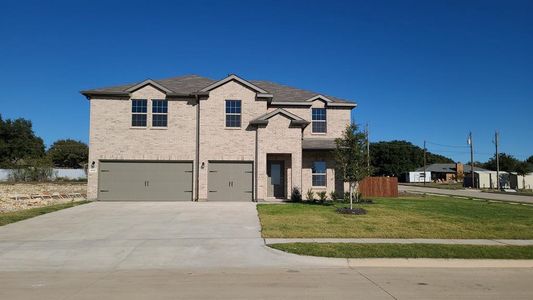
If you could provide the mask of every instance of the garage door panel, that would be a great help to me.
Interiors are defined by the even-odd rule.
[[[192,164],[183,163],[181,164],[160,164],[154,167],[148,182],[148,189],[152,200],[163,200],[174,199],[178,196],[186,200],[192,200]]]
[[[252,201],[253,197],[253,166],[251,162],[209,162],[208,189],[208,201]]]
[[[124,161],[104,161],[100,163],[99,193],[98,200],[109,201],[189,201],[192,199],[192,162],[148,162],[134,161],[130,162]]]
[[[232,182],[233,194],[233,201],[251,201],[253,197],[253,189],[252,191],[253,183],[253,174],[252,163],[248,164],[236,164],[233,169],[231,178]]]

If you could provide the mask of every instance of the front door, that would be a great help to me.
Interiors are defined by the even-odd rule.
[[[270,197],[281,198],[285,198],[284,187],[285,189],[284,182],[284,161],[268,161],[267,166],[267,171],[268,181],[267,185],[268,191],[267,196]]]

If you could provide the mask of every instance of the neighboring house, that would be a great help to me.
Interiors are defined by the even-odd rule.
[[[103,200],[150,200],[185,201],[198,200],[221,201],[247,201],[290,197],[292,188],[299,187],[304,195],[306,190],[343,192],[344,183],[335,176],[335,165],[332,151],[335,147],[334,139],[340,137],[351,120],[351,111],[357,105],[350,101],[265,81],[247,81],[233,74],[218,81],[191,75],[162,80],[146,80],[139,83],[82,91],[90,101],[90,142],[88,184],[88,198]]]
[[[403,173],[400,179],[401,182],[412,183],[416,183],[431,182],[431,172],[427,171],[426,172],[422,171],[418,172],[419,171],[415,171],[411,172]]]
[[[497,181],[498,175],[496,171],[483,170],[485,171],[474,171],[474,183],[476,188],[485,189],[497,189],[498,185]],[[499,183],[500,189],[508,189],[513,188],[511,185],[511,180],[510,173],[502,171],[499,171]],[[470,177],[470,175],[467,176]]]
[[[470,173],[470,165],[464,165],[460,163],[437,163],[426,166],[426,168],[422,167],[415,170],[415,172],[424,172],[424,170],[431,173],[431,181],[436,182],[441,182],[462,181],[465,176]],[[474,166],[474,171],[488,171],[484,169]]]
[[[533,173],[526,174],[525,176],[518,175],[516,172],[511,172],[510,175],[510,184],[512,189],[523,189],[532,190],[533,188]]]

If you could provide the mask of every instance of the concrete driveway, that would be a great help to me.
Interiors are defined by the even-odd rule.
[[[260,234],[260,229],[255,204],[238,202],[223,203],[191,202],[94,202],[0,227],[0,270],[7,271],[64,270],[100,270],[182,268],[230,268],[270,266],[268,267],[299,265],[303,263],[320,264],[321,260],[282,254],[265,246]],[[330,266],[332,261],[322,260]]]

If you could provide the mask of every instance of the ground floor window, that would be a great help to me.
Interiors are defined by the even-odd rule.
[[[312,186],[317,187],[325,187],[326,185],[326,165],[325,161],[315,161],[313,162],[312,173]]]

